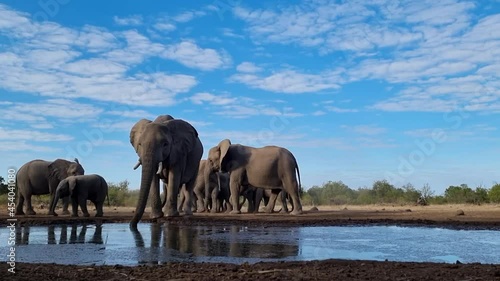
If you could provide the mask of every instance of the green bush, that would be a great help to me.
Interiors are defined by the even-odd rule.
[[[500,203],[500,184],[498,183],[497,183],[489,190],[488,195],[489,201],[493,203]]]
[[[109,201],[111,206],[126,206],[126,204],[130,195],[130,193],[128,189],[129,183],[126,179],[116,184],[111,182],[108,183],[108,191]]]

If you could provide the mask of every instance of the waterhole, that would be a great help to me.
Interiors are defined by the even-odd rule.
[[[500,264],[500,232],[491,230],[456,230],[441,228],[385,226],[340,226],[318,227],[249,227],[232,225],[222,226],[186,226],[166,223],[162,224],[139,224],[136,231],[131,231],[126,223],[110,223],[101,225],[87,224],[36,226],[25,226],[16,228],[15,248],[16,262],[39,263],[115,265],[160,264],[168,262],[203,262],[252,263],[262,261],[286,261],[336,259],[376,260],[454,263],[458,260],[463,263],[483,263]],[[3,244],[0,253],[2,261],[6,261],[10,248],[7,244],[9,233],[9,229],[3,228],[0,232],[0,238]]]

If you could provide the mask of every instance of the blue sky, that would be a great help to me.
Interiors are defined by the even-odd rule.
[[[87,173],[98,173],[113,182],[129,179],[132,188],[137,188],[141,172],[131,170],[138,158],[129,142],[130,127],[141,118],[153,119],[161,113],[190,121],[198,130],[206,152],[222,139],[253,146],[278,145],[290,149],[298,159],[303,184],[308,187],[332,180],[341,180],[352,188],[371,186],[374,180],[387,179],[397,186],[410,182],[418,188],[427,183],[440,194],[449,185],[489,186],[500,179],[500,134],[498,129],[500,108],[500,1],[370,1],[287,1],[195,1],[81,1],[61,0],[39,1],[3,1],[0,7],[0,167],[5,173],[10,166],[18,167],[32,159],[79,158]]]

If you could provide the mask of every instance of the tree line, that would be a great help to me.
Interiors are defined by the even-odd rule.
[[[301,188],[301,199],[304,205],[343,205],[347,204],[362,205],[390,203],[395,204],[414,204],[420,199],[429,204],[469,204],[500,203],[500,184],[496,183],[490,188],[480,186],[473,189],[466,184],[462,184],[458,186],[449,186],[445,191],[443,195],[435,195],[435,193],[427,183],[419,189],[409,183],[400,187],[396,187],[385,180],[377,180],[369,187],[353,189],[349,187],[341,181],[330,181],[325,183],[321,186],[314,186],[308,189]],[[139,190],[130,190],[128,181],[125,180],[117,183],[108,182],[108,193],[111,206],[135,206],[138,199]],[[3,177],[0,177],[0,201],[6,201],[6,195],[8,192],[7,185]],[[48,205],[50,200],[48,195],[34,196],[34,204],[43,204]]]
[[[429,204],[458,204],[462,203],[469,204],[500,203],[500,184],[496,183],[490,188],[486,188],[481,186],[474,189],[470,188],[467,184],[462,184],[458,186],[449,186],[445,191],[443,195],[435,195],[435,193],[427,183],[422,188],[416,188],[410,183],[404,185],[400,187],[396,187],[385,180],[376,180],[370,188],[366,187],[355,189],[350,188],[341,181],[330,181],[320,186],[314,186],[305,191],[302,197],[304,204],[315,205],[339,205],[348,204],[361,205],[386,203],[401,204],[416,203],[420,198],[420,202],[425,202]]]

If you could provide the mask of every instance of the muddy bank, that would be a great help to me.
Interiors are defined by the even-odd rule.
[[[16,274],[6,275],[8,266],[2,262],[0,269],[3,276],[7,276],[8,280],[121,280],[259,280],[400,280],[500,280],[500,265],[462,264],[412,263],[360,261],[329,260],[325,261],[291,262],[247,264],[239,265],[215,263],[171,263],[163,265],[127,267],[121,266],[69,266],[49,264],[16,264]]]

